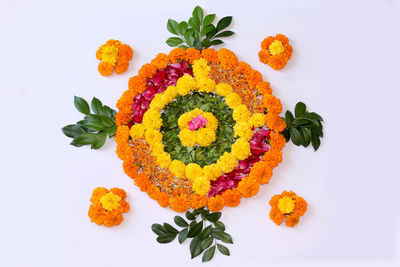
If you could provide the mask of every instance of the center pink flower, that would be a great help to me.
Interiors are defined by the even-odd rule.
[[[195,131],[200,128],[204,127],[207,123],[208,122],[206,118],[201,115],[197,115],[199,116],[192,118],[192,120],[188,122],[189,130],[194,131]]]

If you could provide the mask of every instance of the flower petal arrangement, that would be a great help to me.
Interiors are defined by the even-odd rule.
[[[180,22],[170,19],[167,24],[167,30],[178,37],[170,37],[166,43],[174,48],[168,54],[161,53],[140,68],[137,74],[129,79],[128,88],[116,102],[117,112],[104,105],[95,97],[91,104],[93,115],[86,100],[76,97],[74,103],[77,109],[85,115],[84,119],[62,129],[65,135],[73,139],[71,145],[78,146],[90,145],[96,150],[104,145],[107,135],[117,142],[116,154],[123,161],[122,166],[126,175],[133,179],[135,185],[161,206],[185,214],[175,216],[174,221],[180,230],[168,223],[153,224],[151,228],[156,235],[158,243],[169,243],[177,238],[180,244],[190,239],[190,254],[192,259],[202,254],[202,262],[212,260],[216,250],[229,257],[230,250],[220,242],[232,244],[234,239],[225,231],[225,226],[220,220],[224,207],[238,207],[243,198],[250,198],[259,192],[261,186],[269,183],[275,169],[283,160],[282,150],[290,139],[295,145],[307,147],[311,144],[316,151],[320,146],[323,135],[322,117],[314,112],[308,112],[304,103],[298,102],[293,113],[287,110],[284,117],[279,116],[283,110],[281,100],[274,96],[269,82],[263,80],[261,73],[253,69],[248,63],[239,60],[235,53],[225,47],[215,51],[211,46],[222,44],[221,38],[232,36],[233,32],[227,29],[233,20],[231,16],[223,17],[214,26],[215,14],[205,15],[203,9],[196,6],[189,20]],[[125,190],[98,188],[93,191],[89,215],[92,221],[109,226],[120,224],[123,219],[121,213],[129,211],[129,205],[125,200]],[[294,193],[286,191],[270,200],[271,209],[270,218],[278,225],[285,221],[288,226],[295,226],[308,207],[306,202]],[[263,41],[259,56],[260,60],[275,69],[284,68],[293,51],[286,36],[279,34]],[[110,40],[97,51],[96,56],[100,60],[99,71],[104,75],[111,75],[113,71],[120,73],[126,70],[119,64],[120,54],[126,63],[132,56],[132,51],[118,41]]]
[[[116,74],[121,74],[127,71],[129,66],[129,62],[133,56],[133,51],[131,47],[127,44],[123,44],[117,40],[109,39],[104,45],[100,46],[96,53],[96,58],[101,61],[98,66],[98,70],[101,75],[105,76],[109,76],[115,71]]]

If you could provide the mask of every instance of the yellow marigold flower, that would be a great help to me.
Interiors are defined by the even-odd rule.
[[[179,117],[178,122],[178,127],[182,130],[188,128],[188,122],[190,122],[193,117],[192,112],[188,112],[183,114]]]
[[[196,78],[208,76],[211,69],[209,65],[208,64],[207,60],[203,59],[205,58],[201,58],[199,59],[194,61],[193,66],[193,73]]]
[[[104,48],[103,46],[101,58],[103,62],[107,63],[113,66],[115,66],[118,59],[119,46],[106,46]]]
[[[193,181],[196,177],[204,176],[203,175],[203,171],[199,164],[193,163],[191,163],[186,166],[185,174],[188,179]]]
[[[162,121],[160,113],[158,111],[151,109],[150,109],[144,113],[142,124],[147,129],[160,129],[162,125]]]
[[[168,86],[167,88],[162,94],[164,98],[164,101],[166,101],[166,103],[172,102],[175,97],[177,96],[178,92],[175,86]]]
[[[201,176],[195,178],[192,185],[192,188],[195,192],[196,193],[200,195],[205,195],[209,192],[210,188],[210,183],[206,176]]]
[[[141,138],[144,136],[145,128],[142,124],[136,124],[132,126],[129,133],[132,138],[132,139],[136,139]]]
[[[263,113],[256,113],[252,115],[249,121],[250,126],[258,128],[264,126],[265,116]]]
[[[196,79],[198,86],[198,91],[201,92],[205,92],[210,93],[214,91],[215,87],[215,82],[214,80],[207,77],[199,77],[201,78],[196,78]]]
[[[172,173],[177,177],[180,178],[184,178],[185,174],[186,165],[181,161],[179,160],[173,160],[170,165],[169,168]]]
[[[160,142],[156,143],[154,143],[151,148],[151,154],[153,157],[157,157],[157,155],[164,152],[164,145]]]
[[[211,164],[203,167],[203,171],[205,176],[210,180],[214,180],[222,175],[222,172],[217,165],[218,164]]]
[[[152,109],[155,110],[159,112],[162,110],[167,103],[163,97],[163,95],[161,94],[155,94],[155,95],[149,106],[151,110]]]
[[[234,125],[234,137],[240,137],[248,141],[250,141],[253,136],[254,132],[253,132],[249,123],[245,122],[239,122]]]
[[[208,146],[216,140],[216,134],[214,130],[207,128],[202,128],[197,130],[197,134],[196,143],[200,146],[204,147]]]
[[[109,192],[100,198],[100,202],[105,210],[109,211],[115,209],[117,209],[120,205],[120,203],[121,197],[111,192]]]
[[[285,196],[285,197],[279,199],[278,206],[279,210],[283,213],[285,214],[289,214],[289,213],[293,212],[295,205],[295,201],[290,197]]]
[[[170,154],[166,153],[167,152],[163,152],[157,155],[157,162],[159,163],[160,167],[166,169],[164,168],[168,168],[168,167],[171,163],[171,158]]]
[[[235,156],[231,153],[226,152],[218,159],[217,164],[218,167],[222,172],[227,173],[231,172],[236,166],[237,164],[237,160]]]
[[[244,160],[250,156],[251,155],[250,144],[248,141],[243,138],[240,138],[236,140],[236,141],[232,146],[231,151],[232,149],[232,152],[238,160]]]
[[[234,92],[229,94],[225,97],[225,101],[229,107],[233,109],[234,108],[240,105],[242,102],[240,95]]]
[[[269,50],[272,55],[276,55],[280,54],[284,52],[284,47],[281,41],[277,40],[274,40],[269,46]]]
[[[189,147],[193,147],[196,143],[196,132],[188,129],[184,129],[182,130],[181,130],[178,136],[183,146]]]
[[[220,95],[225,97],[233,92],[233,90],[231,86],[232,85],[230,85],[226,83],[220,83],[216,85],[216,93]]]
[[[237,122],[245,122],[249,121],[250,117],[250,113],[246,106],[243,104],[241,104],[234,108],[232,115],[233,119]]]
[[[218,120],[212,113],[208,112],[205,112],[201,115],[207,119],[206,129],[207,128],[209,128],[215,131],[217,130],[218,126]]]
[[[187,74],[178,79],[176,87],[179,94],[183,96],[189,94],[191,90],[197,89],[197,84],[193,77]]]
[[[162,139],[162,135],[158,130],[148,129],[147,129],[145,133],[145,137],[147,142],[152,146],[153,146],[157,143],[161,143]]]

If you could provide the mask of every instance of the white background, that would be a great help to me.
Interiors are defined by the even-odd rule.
[[[396,1],[190,1],[165,0],[161,1],[46,1],[0,1],[1,163],[0,219],[0,266],[204,266],[199,258],[190,261],[188,243],[159,245],[150,229],[151,223],[172,222],[175,213],[169,209],[164,209],[133,185],[133,181],[122,172],[121,161],[116,157],[114,141],[110,141],[99,151],[69,146],[69,140],[61,131],[62,126],[79,121],[82,116],[73,108],[73,95],[91,99],[94,95],[112,107],[127,87],[129,77],[137,74],[138,69],[160,52],[168,53],[171,49],[164,42],[170,35],[166,29],[167,18],[188,19],[195,5],[199,4],[209,13],[216,13],[219,17],[231,15],[235,18],[231,28],[237,35],[226,39],[226,46],[264,75],[264,79],[271,82],[275,95],[281,99],[285,109],[293,109],[297,101],[304,101],[310,109],[324,116],[325,136],[319,151],[288,144],[284,150],[284,161],[275,171],[270,183],[262,188],[257,196],[243,200],[238,208],[224,208],[222,219],[234,240],[229,258],[218,254],[208,266],[346,266],[394,266],[400,263],[399,176],[399,118],[398,105],[399,91],[400,3]],[[87,215],[92,190],[98,186],[125,188],[132,208],[120,226],[108,228],[91,223]],[[274,195],[292,189],[309,202],[309,209],[295,229],[276,225],[268,218],[269,208],[268,201]],[[112,37],[133,46],[134,56],[127,73],[104,78],[98,74],[95,53],[98,47]],[[257,55],[263,38],[278,33],[287,34],[294,49],[293,57],[283,71],[275,71],[260,63]]]

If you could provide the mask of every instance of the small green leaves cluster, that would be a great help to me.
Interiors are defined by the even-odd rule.
[[[77,110],[85,115],[84,119],[79,121],[75,124],[68,125],[62,128],[63,133],[68,137],[73,138],[72,142],[70,144],[74,146],[79,147],[90,144],[92,149],[100,149],[104,144],[108,134],[109,138],[115,135],[117,128],[115,120],[116,111],[107,106],[103,105],[101,101],[94,97],[91,102],[91,107],[94,113],[92,115],[88,102],[82,98],[75,96],[74,99],[74,104]]]
[[[221,222],[219,220],[221,216],[221,212],[215,212],[211,213],[207,208],[201,208],[193,211],[194,212],[187,211],[185,215],[187,220],[180,216],[175,216],[174,221],[176,225],[183,229],[179,230],[167,223],[162,224],[153,224],[151,228],[154,233],[158,236],[156,240],[160,243],[170,243],[178,236],[178,241],[181,245],[186,239],[191,239],[190,246],[190,253],[192,259],[202,254],[203,252],[202,261],[205,262],[211,261],[217,248],[223,255],[229,256],[230,252],[228,248],[220,243],[218,243],[218,240],[226,243],[233,244],[232,238],[229,234],[225,232],[225,225]]]
[[[164,108],[161,116],[163,123],[161,130],[163,137],[164,150],[171,155],[172,159],[177,159],[187,164],[192,163],[196,163],[203,167],[209,164],[216,163],[220,156],[225,152],[230,152],[231,147],[235,140],[233,127],[235,123],[232,116],[232,109],[229,108],[221,96],[215,94],[194,92],[194,94],[176,97],[176,101],[171,102]],[[216,141],[206,147],[194,146],[196,147],[186,147],[182,145],[179,136],[180,130],[177,123],[180,116],[186,112],[193,110],[194,108],[198,108],[206,112],[212,113],[218,120],[218,126],[216,134]]]
[[[283,133],[283,134],[288,142],[291,139],[294,144],[298,146],[302,146],[307,147],[311,143],[315,151],[318,150],[321,143],[320,138],[324,137],[323,136],[323,127],[322,123],[323,119],[320,115],[314,112],[307,112],[305,103],[298,102],[295,107],[295,118],[292,113],[292,112],[288,110],[285,115],[284,119],[286,123],[287,127]]]
[[[223,42],[220,38],[232,36],[235,32],[228,30],[224,30],[230,25],[232,20],[232,16],[223,17],[223,18],[219,20],[216,26],[213,23],[216,16],[215,14],[211,14],[204,16],[204,12],[202,8],[197,5],[192,12],[192,16],[187,22],[183,21],[179,23],[175,20],[169,19],[167,23],[167,30],[178,37],[170,37],[166,42],[169,46],[174,47],[178,46],[185,49],[191,47],[193,47],[200,50],[215,45],[223,44]]]

